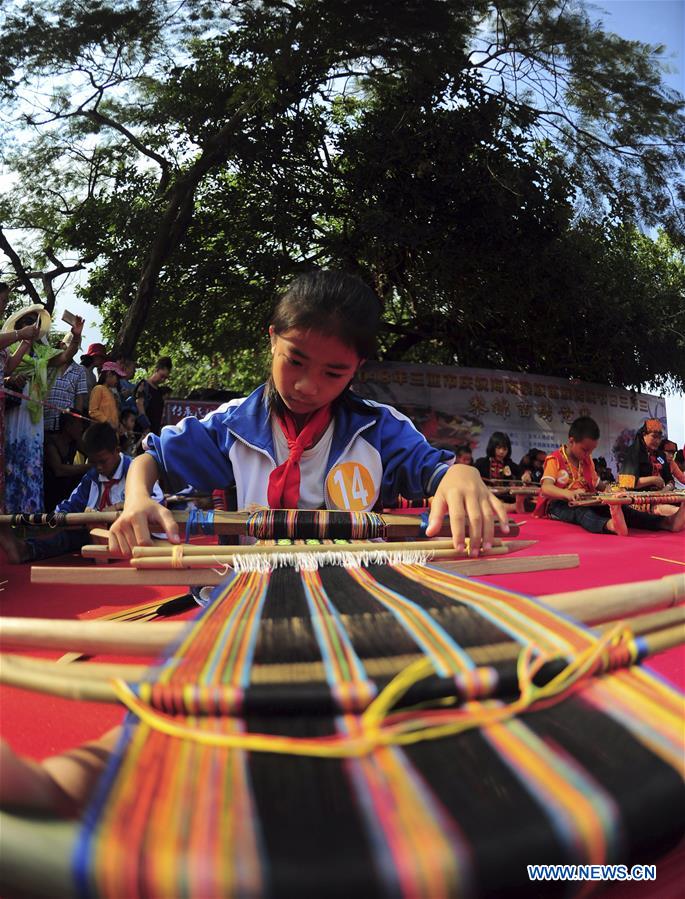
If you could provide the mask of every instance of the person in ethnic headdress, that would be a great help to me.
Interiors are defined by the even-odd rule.
[[[620,472],[621,477],[620,482],[624,488],[641,490],[662,490],[671,479],[670,466],[660,449],[664,433],[663,423],[659,420],[654,418],[645,420],[637,432],[633,444],[627,449]],[[626,479],[632,479],[630,484]]]

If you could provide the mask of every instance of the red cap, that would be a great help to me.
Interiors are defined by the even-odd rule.
[[[99,343],[92,343],[88,348],[85,355],[90,356],[109,356],[106,348],[103,344]]]

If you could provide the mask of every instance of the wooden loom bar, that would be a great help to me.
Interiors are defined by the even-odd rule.
[[[214,555],[184,556],[175,564],[171,554],[139,557],[133,556],[130,565],[138,570],[154,569],[165,570],[172,568],[195,569],[211,569],[217,565],[228,565],[232,567],[235,559],[254,557],[328,556],[378,554],[391,556],[398,554],[424,553],[432,559],[460,559],[469,558],[466,551],[457,552],[450,541],[432,541],[420,543],[382,543],[313,545],[299,544],[288,546],[276,546],[272,547],[250,546],[230,548],[216,547]],[[486,557],[502,555],[533,545],[537,541],[517,541],[515,546],[513,542],[503,544],[482,552],[482,556]]]
[[[568,505],[575,506],[610,505],[614,504],[623,505],[645,505],[676,504],[685,503],[685,496],[682,491],[678,492],[672,491],[665,492],[653,491],[637,491],[628,493],[623,491],[614,493],[580,494],[570,501]]]
[[[109,681],[114,678],[135,682],[154,672],[154,667],[126,664],[85,663],[58,668],[55,661],[3,654],[0,658],[0,681],[7,685],[49,693],[76,700],[118,702]],[[685,642],[685,609],[681,607],[639,617],[630,622],[632,633],[642,636],[646,640],[648,654],[654,654]],[[256,684],[282,683],[285,678],[291,682],[325,681],[325,666],[320,662],[309,662],[294,666],[285,664],[255,665],[252,670],[252,682]],[[517,659],[522,647],[519,643],[508,642],[483,646],[468,647],[468,653],[476,664],[489,664]],[[392,676],[422,656],[413,654],[395,657],[364,660],[366,673],[372,677]],[[607,626],[595,630],[598,637]],[[174,625],[180,632],[186,625]]]
[[[357,551],[386,549],[396,551],[407,549],[425,551],[432,549],[447,549],[452,547],[452,541],[444,539],[433,539],[418,541],[395,541],[383,543],[376,541],[358,541],[335,544],[331,541],[318,544],[269,544],[261,543],[243,546],[230,546],[218,544],[202,545],[182,544],[184,557],[204,557],[212,559],[218,556],[262,554],[292,552]],[[156,541],[153,546],[137,546],[133,548],[133,558],[158,557],[172,557],[177,546],[166,541]],[[130,558],[117,551],[111,551],[105,546],[95,544],[82,547],[81,554],[83,558],[106,559],[114,560]],[[492,546],[501,546],[503,541],[499,538],[493,538]]]
[[[0,646],[17,648],[25,646],[50,650],[70,649],[87,654],[109,653],[114,654],[124,652],[129,655],[149,656],[161,651],[180,635],[187,622],[135,622],[63,620],[6,617],[0,619]]]
[[[383,514],[382,518],[386,528],[387,536],[394,537],[420,537],[422,533],[421,519],[417,515]],[[221,535],[238,535],[245,534],[247,519],[254,513],[248,512],[223,512],[217,511],[212,513],[212,532]],[[83,513],[68,513],[63,516],[63,526],[74,526],[85,527],[92,524],[103,523],[113,523],[119,516],[121,512],[85,512]],[[186,524],[189,518],[189,513],[169,510],[177,524]],[[445,516],[439,536],[450,537],[451,531],[449,516]],[[12,524],[17,517],[12,515],[0,515],[0,524]],[[518,532],[518,527],[515,522],[509,521],[510,536],[515,536]],[[496,531],[500,533],[499,522],[495,522]]]
[[[47,584],[100,584],[128,586],[211,586],[220,584],[225,575],[213,569],[207,568],[197,570],[187,569],[158,569],[147,571],[129,567],[101,567],[97,568],[34,566],[31,571],[31,582]],[[579,557],[575,554],[511,558],[507,556],[499,556],[494,559],[480,557],[453,561],[441,559],[438,564],[454,573],[470,576],[478,576],[573,568],[579,566]]]
[[[445,539],[431,539],[418,541],[395,541],[383,543],[376,541],[363,540],[341,543],[329,542],[317,544],[298,543],[294,544],[255,544],[243,546],[209,545],[198,545],[188,544],[183,546],[183,555],[190,557],[213,557],[217,555],[250,554],[287,552],[334,551],[356,551],[385,549],[390,550],[413,550],[446,549],[452,548],[452,541]],[[175,547],[167,542],[163,548],[158,546],[137,546],[133,548],[133,558],[172,556]],[[493,541],[493,546],[503,546],[503,540],[496,537]],[[100,547],[83,547],[84,550],[101,549]],[[512,543],[516,541],[506,541]]]
[[[96,621],[76,621],[28,618],[0,618],[0,644],[6,647],[28,647],[61,650],[67,648],[87,654],[125,652],[131,655],[152,655],[179,637],[186,622],[157,622],[151,623]],[[587,623],[619,619],[661,605],[676,606],[685,600],[685,574],[675,574],[656,580],[548,595],[540,598],[556,609]],[[587,602],[591,595],[593,603]]]
[[[617,618],[625,614],[629,608],[633,613],[660,605],[674,606],[685,599],[685,574],[674,574],[658,579],[593,588],[564,593],[550,594],[538,597],[557,610],[591,623],[597,623]]]

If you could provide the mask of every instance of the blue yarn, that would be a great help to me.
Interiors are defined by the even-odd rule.
[[[185,533],[185,542],[188,543],[192,535],[197,533],[211,537],[214,533],[214,511],[205,511],[195,508],[191,508],[188,512]]]
[[[429,512],[423,512],[420,516],[420,536],[425,536],[425,532],[428,526],[429,520]]]

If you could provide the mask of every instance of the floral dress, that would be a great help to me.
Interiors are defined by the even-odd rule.
[[[5,413],[5,452],[6,470],[4,497],[6,513],[34,513],[43,511],[43,408],[41,401],[45,399],[57,371],[48,367],[49,360],[62,352],[46,345],[38,343],[33,345],[30,355],[25,355],[15,370],[15,374],[24,376],[27,380],[23,390],[24,400],[17,406],[12,407]],[[15,347],[10,348],[10,353],[14,351]]]

